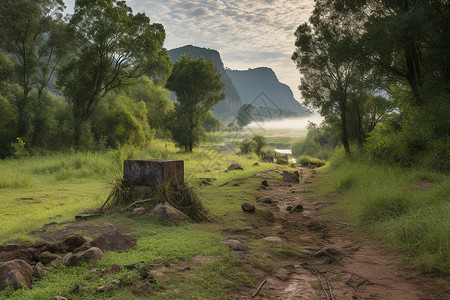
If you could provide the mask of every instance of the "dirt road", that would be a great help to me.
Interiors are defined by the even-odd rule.
[[[401,300],[450,299],[448,295],[436,284],[436,280],[422,275],[418,272],[401,267],[399,257],[391,251],[382,248],[374,242],[370,241],[359,242],[353,235],[349,225],[343,222],[326,220],[320,213],[321,209],[332,204],[332,199],[321,198],[310,194],[310,185],[316,181],[316,171],[306,168],[299,168],[301,179],[300,184],[296,183],[289,184],[276,179],[268,180],[269,187],[265,194],[273,203],[263,204],[265,210],[270,212],[274,220],[262,229],[265,235],[281,238],[281,243],[286,243],[306,254],[302,257],[287,258],[275,261],[277,268],[274,272],[265,272],[258,269],[253,269],[259,283],[250,291],[243,291],[236,296],[241,299],[329,299],[384,299]],[[299,207],[293,212],[297,205],[303,205],[303,210]],[[272,238],[276,244],[278,239]]]

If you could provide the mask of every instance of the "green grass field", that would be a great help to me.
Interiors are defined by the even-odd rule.
[[[194,223],[186,222],[176,226],[167,227],[146,216],[136,217],[129,212],[124,214],[115,213],[88,222],[109,222],[138,239],[138,245],[131,250],[120,252],[109,252],[103,261],[93,264],[82,264],[76,267],[61,266],[46,271],[42,279],[34,282],[31,290],[5,290],[0,293],[0,299],[49,299],[59,295],[72,299],[120,299],[141,298],[132,294],[133,280],[139,277],[139,270],[124,271],[106,276],[99,275],[113,264],[124,265],[144,261],[146,265],[175,264],[184,262],[192,265],[195,276],[175,273],[170,275],[170,280],[160,279],[154,287],[158,292],[151,296],[155,299],[216,299],[225,297],[238,287],[254,284],[250,272],[242,269],[241,262],[220,242],[225,236],[223,228],[241,228],[250,223],[265,222],[262,214],[246,215],[244,220],[240,204],[246,201],[254,202],[260,192],[255,189],[261,182],[252,175],[278,166],[262,163],[258,166],[252,166],[258,159],[252,155],[245,156],[229,155],[210,150],[212,144],[208,144],[191,154],[178,152],[170,143],[155,141],[151,148],[143,150],[124,149],[100,153],[78,153],[0,161],[0,170],[3,174],[0,189],[0,228],[0,242],[6,242],[14,239],[23,242],[33,243],[38,241],[28,233],[48,223],[73,220],[75,214],[87,209],[98,208],[106,198],[112,187],[113,180],[121,176],[123,158],[154,158],[183,159],[185,163],[185,177],[194,187],[213,222]],[[119,279],[123,287],[104,294],[96,294],[96,288],[113,279]],[[198,187],[198,178],[215,178],[214,185],[219,185],[233,179],[239,183],[239,187],[228,185],[220,187]],[[192,258],[197,255],[214,256],[214,261],[197,264],[191,264]],[[246,170],[234,172],[224,172],[232,161],[238,161]],[[71,295],[67,293],[76,284],[81,284],[80,293]],[[89,272],[94,267],[100,271],[98,275]],[[264,260],[255,258],[255,264],[264,264]]]

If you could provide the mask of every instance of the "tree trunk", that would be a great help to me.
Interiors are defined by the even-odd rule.
[[[340,96],[342,97],[340,102],[341,126],[342,133],[341,134],[341,140],[344,147],[346,153],[349,154],[350,152],[350,148],[348,140],[347,116],[347,99],[346,95],[344,96]]]

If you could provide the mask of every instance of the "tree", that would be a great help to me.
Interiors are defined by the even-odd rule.
[[[251,123],[253,119],[252,116],[252,112],[254,108],[251,104],[243,104],[240,108],[237,115],[237,122],[240,129],[244,128],[247,125]]]
[[[210,111],[202,125],[206,132],[214,132],[219,131],[222,126],[222,124]]]
[[[318,109],[326,121],[331,119],[338,120],[341,130],[340,134],[342,143],[346,152],[350,153],[348,126],[348,95],[351,90],[351,85],[361,74],[356,58],[357,54],[355,45],[358,34],[350,27],[336,19],[328,17],[320,2],[316,2],[316,6],[310,19],[310,24],[305,23],[299,26],[295,33],[296,39],[295,45],[296,49],[292,56],[301,74],[301,83],[299,87],[303,97],[305,105]]]
[[[206,62],[203,56],[194,60],[190,57],[182,55],[180,59],[174,63],[172,73],[167,82],[166,87],[176,93],[177,100],[172,116],[170,129],[174,140],[178,147],[183,148],[188,152],[192,152],[193,146],[199,143],[203,130],[202,125],[211,109],[218,103],[226,97],[223,93],[219,93],[222,89],[224,85],[220,79],[221,75],[217,73],[212,61]]]
[[[162,25],[156,23],[150,24],[150,19],[143,13],[133,14],[131,8],[126,5],[125,1],[111,0],[76,0],[75,5],[75,11],[69,23],[77,34],[78,47],[74,47],[71,60],[67,63],[61,72],[59,80],[59,86],[63,87],[63,93],[72,103],[74,116],[76,123],[75,132],[77,143],[81,134],[81,125],[87,122],[101,99],[111,91],[138,83],[136,79],[144,75],[148,76],[156,83],[164,83],[170,73],[171,65],[167,51],[163,47],[165,32]]]
[[[62,18],[62,13],[64,5],[62,0],[2,0],[0,7],[0,47],[1,51],[8,53],[12,58],[15,64],[15,82],[21,86],[23,91],[22,96],[16,101],[19,117],[19,135],[23,136],[27,134],[27,126],[28,118],[25,114],[30,101],[30,93],[35,84],[39,89],[39,96],[48,82],[43,81],[43,78],[48,78],[50,68],[53,61],[56,44],[53,35],[53,31]]]
[[[252,137],[252,141],[253,141],[255,146],[254,149],[255,153],[259,156],[261,156],[261,152],[263,147],[267,145],[266,139],[264,136],[260,135],[254,135],[253,139]]]

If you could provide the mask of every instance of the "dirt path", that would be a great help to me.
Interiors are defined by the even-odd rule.
[[[351,231],[345,229],[348,225],[342,222],[329,222],[319,213],[320,209],[331,204],[326,199],[314,197],[308,192],[310,184],[317,180],[315,176],[315,171],[307,168],[300,168],[301,180],[300,184],[289,184],[275,180],[268,180],[270,189],[266,192],[265,196],[271,199],[275,204],[263,204],[265,210],[270,211],[274,217],[274,221],[264,228],[264,235],[279,237],[285,243],[302,251],[306,256],[299,258],[288,258],[277,262],[278,268],[273,274],[265,272],[259,269],[253,269],[258,279],[258,283],[252,291],[244,291],[237,296],[241,299],[250,299],[261,283],[264,283],[254,299],[382,299],[402,300],[450,299],[449,295],[436,285],[435,280],[426,277],[415,271],[405,269],[399,266],[399,257],[388,250],[383,250],[374,243],[370,242],[359,243],[352,235]],[[303,205],[303,210],[291,213],[287,210],[289,206],[294,208],[299,204]]]

